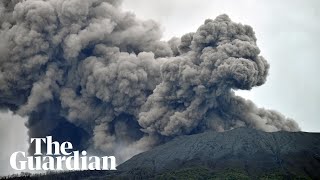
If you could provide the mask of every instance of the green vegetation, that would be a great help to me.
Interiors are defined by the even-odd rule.
[[[166,172],[156,176],[155,178],[161,180],[173,179],[171,180],[181,179],[190,180],[195,179],[204,180],[208,179],[213,176],[212,175],[210,171],[208,169],[204,168],[189,168],[185,169],[179,170],[176,171]]]
[[[201,179],[205,180],[209,179],[210,180],[248,180],[252,179],[265,180],[284,180],[288,179],[297,180],[311,180],[311,178],[301,175],[286,174],[279,172],[271,172],[261,175],[254,177],[251,176],[247,173],[243,171],[232,169],[228,169],[223,171],[217,172],[213,172],[206,168],[185,168],[187,169],[182,169],[174,171],[168,172],[163,173],[155,176],[155,179],[164,180],[170,179],[173,180],[201,180]]]
[[[141,180],[149,179],[166,180],[231,180],[248,180],[252,179],[265,180],[284,180],[288,179],[299,180],[309,180],[313,179],[304,175],[286,174],[279,172],[271,172],[255,177],[250,176],[249,174],[243,171],[232,169],[228,169],[218,172],[214,172],[207,168],[203,167],[195,167],[193,168],[185,168],[156,174],[150,169],[134,169],[128,172],[112,171],[85,171],[63,172],[49,172],[45,174],[40,174],[32,175],[29,173],[22,173],[19,175],[13,175],[6,177],[0,178],[4,180],[18,179],[30,179],[53,180],[60,179],[58,180],[81,179],[107,179],[124,180],[128,179]]]
[[[250,180],[251,178],[244,172],[243,172],[236,170],[228,170],[216,173],[209,170],[210,169],[204,168],[187,168],[189,169],[185,169],[169,172],[167,172],[160,175],[157,175],[155,179],[164,180],[168,179],[177,180],[185,180],[183,179],[193,180],[197,179],[202,180],[236,180],[234,179],[241,180]]]

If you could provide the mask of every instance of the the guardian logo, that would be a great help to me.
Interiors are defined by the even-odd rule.
[[[80,151],[72,151],[73,149],[72,143],[66,142],[60,143],[56,141],[52,142],[52,136],[48,136],[45,138],[31,138],[30,143],[34,142],[35,146],[35,152],[34,156],[30,156],[26,157],[26,153],[21,151],[15,152],[11,155],[10,160],[10,164],[13,169],[18,170],[116,170],[116,158],[113,156],[103,156],[105,157],[92,156],[88,157],[86,151],[78,152]],[[46,145],[46,152],[45,155],[42,151],[44,145]]]

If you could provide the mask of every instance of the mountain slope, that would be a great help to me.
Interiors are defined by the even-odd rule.
[[[320,134],[316,133],[312,133],[298,132],[294,133],[290,132],[279,132],[269,133],[247,128],[240,128],[221,133],[215,132],[207,132],[200,134],[179,137],[165,144],[148,151],[135,156],[117,168],[122,171],[129,171],[132,169],[148,169],[155,173],[162,173],[179,169],[194,167],[203,167],[215,172],[219,172],[232,169],[243,172],[252,177],[256,177],[269,172],[275,172],[292,176],[304,176],[314,178],[320,177]]]
[[[222,132],[207,132],[199,134],[177,137],[176,139],[135,156],[117,167],[118,171],[84,171],[76,172],[54,173],[47,175],[34,175],[26,179],[45,179],[49,180],[54,179],[270,179],[320,179],[320,133],[292,132],[279,132],[269,133],[247,128],[239,128],[230,131]],[[14,177],[7,179],[15,179]]]

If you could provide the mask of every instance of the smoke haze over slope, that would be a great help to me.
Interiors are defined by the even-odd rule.
[[[77,0],[13,1],[0,1],[1,30],[0,35],[0,107],[28,117],[27,125],[30,137],[42,137],[50,134],[60,141],[70,140],[78,149],[90,149],[115,155],[125,159],[139,152],[179,135],[199,133],[208,130],[222,131],[244,126],[269,131],[298,131],[299,127],[295,122],[274,111],[258,108],[251,102],[235,95],[233,89],[249,90],[253,87],[262,85],[266,80],[269,66],[266,60],[260,55],[260,51],[256,44],[256,39],[252,27],[232,22],[227,15],[221,15],[213,20],[207,20],[198,29],[179,38],[174,38],[167,42],[161,41],[161,29],[156,22],[139,20],[131,13],[123,12],[119,6],[119,1],[104,0],[84,1]]]

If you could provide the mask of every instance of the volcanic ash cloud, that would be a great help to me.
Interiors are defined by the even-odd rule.
[[[267,62],[259,53],[254,32],[250,26],[232,22],[227,15],[221,15],[213,20],[209,19],[195,32],[188,33],[180,38],[172,38],[169,42],[161,41],[161,29],[157,23],[151,20],[143,21],[136,18],[134,14],[122,11],[119,1],[111,0],[93,0],[89,1],[73,0],[5,0],[0,2],[0,107],[28,117],[27,125],[30,137],[43,137],[51,134],[56,141],[70,141],[79,149],[89,149],[95,152],[114,154],[123,160],[135,154],[180,135],[200,133],[209,130],[222,131],[244,126],[267,131],[298,131],[299,127],[295,122],[274,111],[258,108],[251,102],[235,95],[233,89],[249,90],[253,87],[262,85],[266,80],[269,67]],[[33,152],[32,146],[29,151]]]

